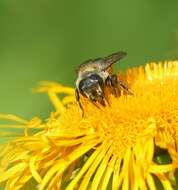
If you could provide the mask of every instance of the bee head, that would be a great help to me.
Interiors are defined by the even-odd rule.
[[[79,82],[79,86],[78,87],[81,94],[89,98],[90,100],[95,101],[96,101],[102,98],[103,97],[104,83],[103,79],[97,74],[90,74]]]

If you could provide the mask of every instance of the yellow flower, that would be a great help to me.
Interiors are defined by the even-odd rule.
[[[77,189],[82,190],[88,189],[97,190],[116,189],[131,190],[151,190],[158,189],[157,182],[167,190],[171,190],[175,189],[176,181],[176,170],[178,167],[178,77],[178,61],[170,61],[162,63],[153,63],[147,64],[145,68],[141,67],[128,70],[126,74],[126,79],[131,88],[134,92],[134,96],[128,96],[122,95],[118,98],[110,95],[110,106],[102,107],[98,109],[86,100],[82,99],[86,116],[82,118],[81,110],[75,101],[73,88],[65,87],[55,83],[44,82],[36,91],[42,92],[47,91],[48,94],[56,109],[56,110],[43,124],[39,118],[33,118],[30,122],[16,116],[8,115],[0,115],[0,119],[9,119],[18,123],[13,125],[1,125],[1,127],[20,128],[24,129],[24,133],[20,135],[3,147],[0,153],[0,183],[8,190],[27,189],[29,185],[31,189],[50,190],[64,189],[69,190]],[[167,158],[166,161],[162,161],[162,154],[159,155],[160,150],[164,152]],[[59,98],[57,94],[66,94],[63,98]],[[30,129],[37,129],[38,131],[33,131]]]

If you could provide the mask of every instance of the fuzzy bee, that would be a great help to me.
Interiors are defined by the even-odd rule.
[[[111,69],[112,65],[127,55],[127,53],[121,51],[116,53],[115,53],[104,58],[91,59],[86,61],[80,65],[78,67],[76,71],[78,75],[78,77],[76,81],[76,100],[77,100],[82,111],[82,116],[84,116],[84,110],[80,101],[80,95],[84,96],[96,106],[98,107],[98,103],[104,106],[105,106],[106,102],[109,104],[108,99],[105,93],[105,88],[108,87],[110,88],[112,92],[115,96],[119,96],[121,91],[122,90],[126,92],[127,94],[131,95],[133,94],[131,90],[128,87],[122,80],[118,80],[117,75],[113,74]]]

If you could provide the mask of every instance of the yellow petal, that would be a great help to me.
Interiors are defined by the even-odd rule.
[[[67,190],[71,190],[75,189],[75,187],[77,183],[82,177],[88,169],[90,166],[91,168],[91,166],[98,155],[98,153],[99,155],[102,149],[102,147],[98,147],[92,154],[88,159],[79,172],[69,184],[66,189]]]
[[[108,184],[111,176],[114,170],[114,166],[116,161],[116,157],[113,157],[109,163],[107,167],[106,171],[102,180],[100,190],[106,190]]]
[[[23,124],[27,124],[25,123],[29,122],[17,116],[9,114],[5,115],[7,114],[0,114],[0,119],[3,119],[15,121]]]
[[[174,190],[173,187],[172,187],[170,182],[165,175],[159,174],[157,176],[162,184],[165,190]]]
[[[158,165],[154,164],[152,165],[151,165],[149,170],[151,173],[155,173],[156,175],[156,173],[161,174],[162,173],[166,173],[173,170],[174,168],[172,164],[162,165]]]
[[[105,145],[102,151],[97,157],[94,161],[90,168],[89,169],[86,173],[83,179],[79,188],[79,190],[83,190],[87,189],[88,184],[92,176],[95,172],[96,169],[100,163],[104,156],[108,150],[110,146],[109,142],[108,144]]]
[[[61,100],[60,102],[56,94],[52,92],[48,92],[48,95],[51,101],[55,107],[58,113],[59,111],[60,115],[62,113],[65,111],[65,107],[64,106],[61,102]]]
[[[94,176],[93,181],[91,185],[92,190],[97,190],[100,182],[105,170],[106,170],[108,163],[109,159],[110,159],[113,152],[113,150],[114,149],[110,148],[103,159],[103,160],[100,164]]]
[[[35,163],[37,158],[37,156],[33,156],[30,160],[29,164],[30,170],[32,174],[32,175],[37,182],[40,183],[41,183],[42,180],[40,175],[39,174],[36,169]]]
[[[57,161],[56,160],[56,164],[50,168],[46,175],[44,177],[41,183],[39,190],[43,190],[49,181],[56,172],[61,173],[75,160],[79,157],[81,156],[97,144],[98,144],[98,141],[94,142],[93,142],[87,145],[87,144],[82,145],[80,146],[76,149],[70,154],[68,156],[66,159],[61,159]]]
[[[26,168],[27,164],[22,162],[22,163],[17,164],[11,168],[7,170],[7,171],[2,173],[0,176],[0,183],[7,180],[8,179],[16,175],[18,175],[18,173],[19,173]]]
[[[153,177],[149,174],[148,173],[147,179],[147,183],[150,190],[156,190],[156,188]]]

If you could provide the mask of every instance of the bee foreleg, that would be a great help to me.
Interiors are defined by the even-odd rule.
[[[99,109],[101,108],[97,105],[96,101],[89,96],[89,99],[91,103]]]
[[[117,76],[115,75],[109,75],[107,79],[106,80],[106,84],[109,85],[114,92],[114,94],[116,97],[120,96],[120,91],[118,83]]]
[[[134,94],[130,88],[123,82],[125,81],[119,80],[118,79],[118,83],[123,90],[129,95],[134,95]]]
[[[82,117],[84,117],[84,110],[82,105],[80,101],[80,95],[78,90],[76,88],[75,90],[75,96],[80,108],[82,111]]]

